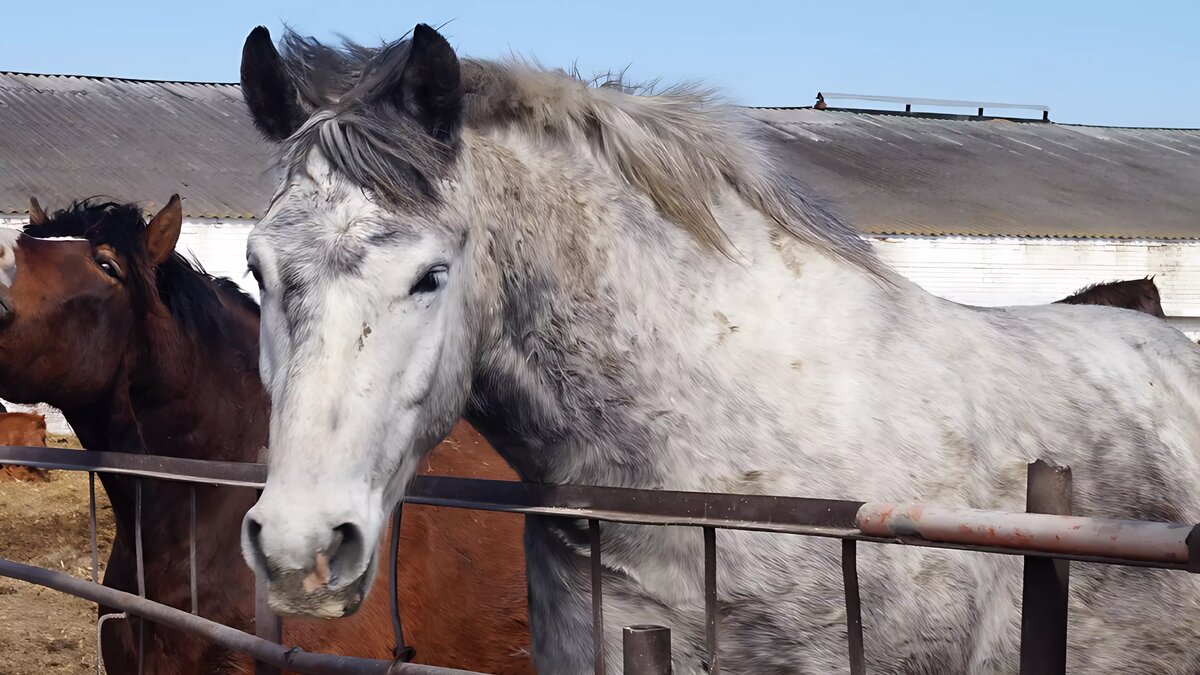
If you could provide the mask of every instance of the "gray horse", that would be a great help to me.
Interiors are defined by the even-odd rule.
[[[288,34],[280,54],[263,27],[250,34],[242,58],[243,89],[258,129],[280,144],[278,192],[248,242],[248,261],[263,290],[262,370],[273,401],[269,482],[243,528],[246,558],[270,583],[270,602],[279,612],[336,617],[355,611],[375,572],[374,543],[422,457],[464,414],[527,481],[945,504],[1022,511],[1025,463],[1037,458],[1074,467],[1077,514],[1187,522],[1200,519],[1200,349],[1168,324],[1145,314],[1091,306],[978,309],[935,298],[886,268],[854,232],[778,169],[761,126],[695,89],[640,97],[520,63],[461,60],[438,32],[422,24],[406,39],[380,49],[336,48]],[[869,668],[874,673],[1014,673],[1018,654],[1020,558],[871,545],[860,554]],[[724,672],[758,675],[846,671],[845,622],[836,541],[743,532],[719,532],[717,558]],[[1200,579],[1186,574],[1080,564],[1073,572],[1069,668],[1080,673],[1194,673],[1200,671]],[[608,672],[620,672],[620,626],[654,622],[672,628],[677,674],[705,673],[701,532],[691,529],[606,524],[602,529]],[[573,675],[592,672],[586,528],[579,522],[529,517],[526,544],[536,661],[542,673]]]

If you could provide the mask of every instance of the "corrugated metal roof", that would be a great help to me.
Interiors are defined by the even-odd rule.
[[[173,192],[182,195],[185,214],[193,218],[254,218],[268,198],[270,187],[265,174],[270,151],[251,125],[238,85],[162,82],[66,76],[0,73],[0,213],[25,213],[32,195],[48,208],[60,208],[73,199],[97,194],[138,201],[150,209],[163,205]]]
[[[797,176],[806,181],[863,231],[874,234],[1081,237],[1176,239],[1200,239],[1200,129],[1119,128],[1001,120],[965,120],[807,109],[754,109],[751,114],[775,129]]]
[[[751,114],[770,126],[793,170],[866,233],[881,234],[1200,239],[1200,130],[1111,128],[995,120],[970,120],[804,109],[751,109]],[[0,73],[0,213],[25,213],[31,194],[53,209],[81,196],[101,194],[142,201],[151,210],[176,191],[184,197],[185,213],[192,218],[256,218],[268,201],[271,187],[266,172],[271,151],[253,129],[237,85]]]

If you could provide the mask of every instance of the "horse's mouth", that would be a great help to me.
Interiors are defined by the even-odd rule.
[[[299,570],[275,573],[268,584],[268,604],[271,610],[279,615],[334,619],[350,616],[357,612],[365,599],[374,572],[372,564],[356,579],[348,583],[341,583],[336,579],[329,579],[320,583],[313,583],[313,570]]]
[[[286,576],[270,584],[268,594],[268,603],[271,610],[277,614],[287,616],[301,616],[326,619],[334,619],[349,616],[358,611],[365,597],[363,578],[340,589],[333,589],[327,586],[308,591],[303,588],[303,581],[290,583]]]

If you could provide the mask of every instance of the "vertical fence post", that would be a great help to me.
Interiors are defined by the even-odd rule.
[[[190,505],[189,536],[189,578],[191,613],[199,616],[196,553],[196,488],[193,484],[189,485]]]
[[[716,545],[715,528],[703,527],[706,628],[707,662],[709,675],[719,675],[720,670],[719,657],[719,615],[717,594],[716,565]]]
[[[1021,633],[1020,674],[1025,675],[1065,674],[1069,583],[1069,561],[1033,556],[1025,556],[1024,568]],[[1038,460],[1028,465],[1027,512],[1060,515],[1071,515],[1072,476],[1070,468],[1056,466]]]
[[[278,617],[269,609],[267,585],[260,574],[255,572],[255,633],[257,637],[279,644],[282,643],[282,627]],[[255,675],[280,675],[280,669],[270,664],[255,660]],[[261,498],[261,490],[257,490],[257,496]]]
[[[593,623],[594,667],[596,675],[605,675],[606,670],[605,663],[602,591],[602,574],[600,524],[598,520],[589,519],[590,550],[591,566],[591,590],[593,606]]]
[[[851,539],[842,539],[842,567],[847,617],[847,629],[849,662],[851,675],[865,675],[866,671],[861,612],[861,603],[857,570],[856,541]]]
[[[135,478],[135,545],[136,567],[136,580],[139,598],[146,598],[142,529],[142,508],[143,496],[142,491],[143,487],[141,478]],[[144,657],[145,635],[145,628],[146,620],[140,616],[136,618],[138,630],[137,665],[137,675],[145,675],[145,661]]]
[[[668,628],[651,625],[636,625],[623,628],[623,672],[627,675],[672,675],[671,643],[671,634]]]

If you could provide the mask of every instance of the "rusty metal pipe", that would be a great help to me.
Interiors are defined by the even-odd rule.
[[[1179,524],[1025,513],[1010,513],[910,504],[867,503],[860,508],[855,523],[863,535],[943,544],[990,547],[1047,554],[1186,565],[1188,561],[1187,539],[1194,526]]]
[[[153,622],[179,630],[290,671],[310,675],[482,675],[468,671],[363,658],[311,653],[294,648],[290,649],[195,615],[130,594],[58,572],[0,559],[0,575],[42,586],[136,615]]]

